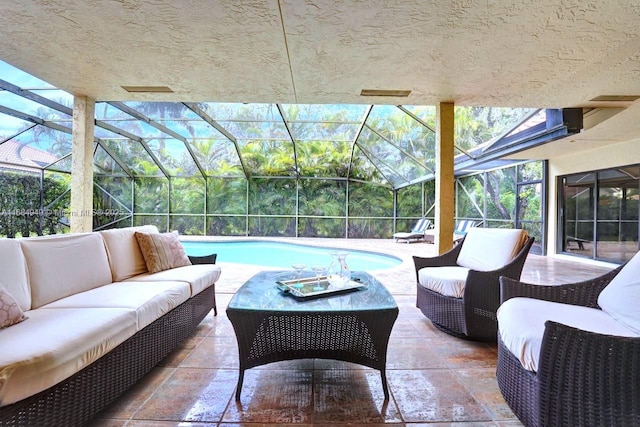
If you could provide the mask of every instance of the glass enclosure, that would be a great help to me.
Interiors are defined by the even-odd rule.
[[[435,203],[435,107],[408,105],[327,105],[108,101],[96,103],[94,149],[94,229],[153,224],[162,230],[176,230],[186,235],[388,238],[397,230],[407,230],[422,216],[432,217]],[[0,94],[0,197],[6,213],[0,217],[0,234],[11,237],[68,232],[69,220],[73,96],[1,62],[3,90]],[[482,160],[489,154],[494,155],[506,139],[511,144],[521,135],[530,136],[546,118],[544,110],[455,106],[455,137],[458,217],[478,219],[487,227],[528,227],[538,235],[543,228],[541,162],[523,163],[503,160],[499,168]],[[472,173],[467,170],[470,163],[477,166]]]

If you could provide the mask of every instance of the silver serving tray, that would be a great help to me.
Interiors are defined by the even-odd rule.
[[[297,298],[302,299],[310,299],[325,296],[329,296],[357,290],[367,286],[363,283],[352,279],[347,284],[339,286],[335,286],[330,283],[327,276],[320,276],[318,285],[318,278],[312,277],[282,281],[277,281],[276,283],[280,290]]]

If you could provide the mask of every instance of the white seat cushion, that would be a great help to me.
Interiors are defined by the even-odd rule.
[[[489,271],[498,269],[508,264],[517,254],[520,250],[526,238],[526,235],[523,230],[515,229],[476,228],[469,228],[456,262],[458,265],[479,271]]]
[[[512,298],[502,304],[497,313],[499,334],[503,342],[509,351],[518,358],[525,369],[537,372],[541,346],[546,321],[550,320],[587,331],[618,336],[635,337],[640,335],[630,330],[603,311],[598,309],[558,303],[528,298]]]
[[[140,330],[182,303],[189,299],[191,290],[189,283],[183,281],[137,282],[127,281],[114,283],[70,296],[43,306],[42,309],[63,308],[123,308],[135,310],[137,315],[137,330]]]
[[[640,333],[640,252],[638,252],[611,281],[599,295],[598,300],[598,305],[611,316],[635,332]]]
[[[26,311],[27,320],[0,331],[0,374],[0,406],[8,405],[47,389],[79,371],[110,351],[136,333],[136,315],[135,310],[107,308],[89,308],[85,309],[42,309]]]
[[[154,273],[145,273],[126,280],[129,281],[180,281],[189,283],[191,287],[191,296],[194,296],[215,283],[220,276],[221,272],[220,266],[213,264],[199,264],[175,268]]]
[[[458,267],[453,266],[449,267],[426,267],[419,270],[418,275],[420,285],[426,288],[444,295],[458,298],[462,298],[469,269],[464,267]]]

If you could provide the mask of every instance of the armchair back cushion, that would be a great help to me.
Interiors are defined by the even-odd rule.
[[[601,292],[598,297],[598,305],[608,314],[634,332],[640,334],[640,252],[638,252],[622,269]]]
[[[19,240],[15,239],[4,238],[0,240],[0,258],[3,264],[0,270],[0,281],[22,310],[25,311],[31,309],[31,293],[28,281],[26,265],[25,260],[20,245]]]
[[[78,293],[111,283],[112,277],[105,247],[101,235],[97,233],[86,233],[27,238],[20,241],[26,262],[32,296],[32,310],[54,301]]]
[[[518,253],[526,241],[527,237],[526,232],[520,229],[473,228],[468,230],[457,260],[457,264],[467,268],[479,271],[489,271],[498,269],[508,264]]]
[[[104,241],[108,256],[113,279],[113,282],[122,281],[137,275],[145,273],[148,271],[146,263],[135,235],[135,231],[150,233],[160,233],[155,225],[144,225],[146,226],[131,227],[116,229],[105,230],[100,232]]]

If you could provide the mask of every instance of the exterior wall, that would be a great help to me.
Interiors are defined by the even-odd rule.
[[[640,138],[630,142],[609,145],[591,150],[557,158],[549,159],[548,166],[549,181],[548,190],[548,216],[547,220],[548,240],[547,254],[551,255],[557,253],[556,243],[558,230],[557,225],[558,190],[556,177],[574,173],[591,171],[633,164],[640,163]]]

